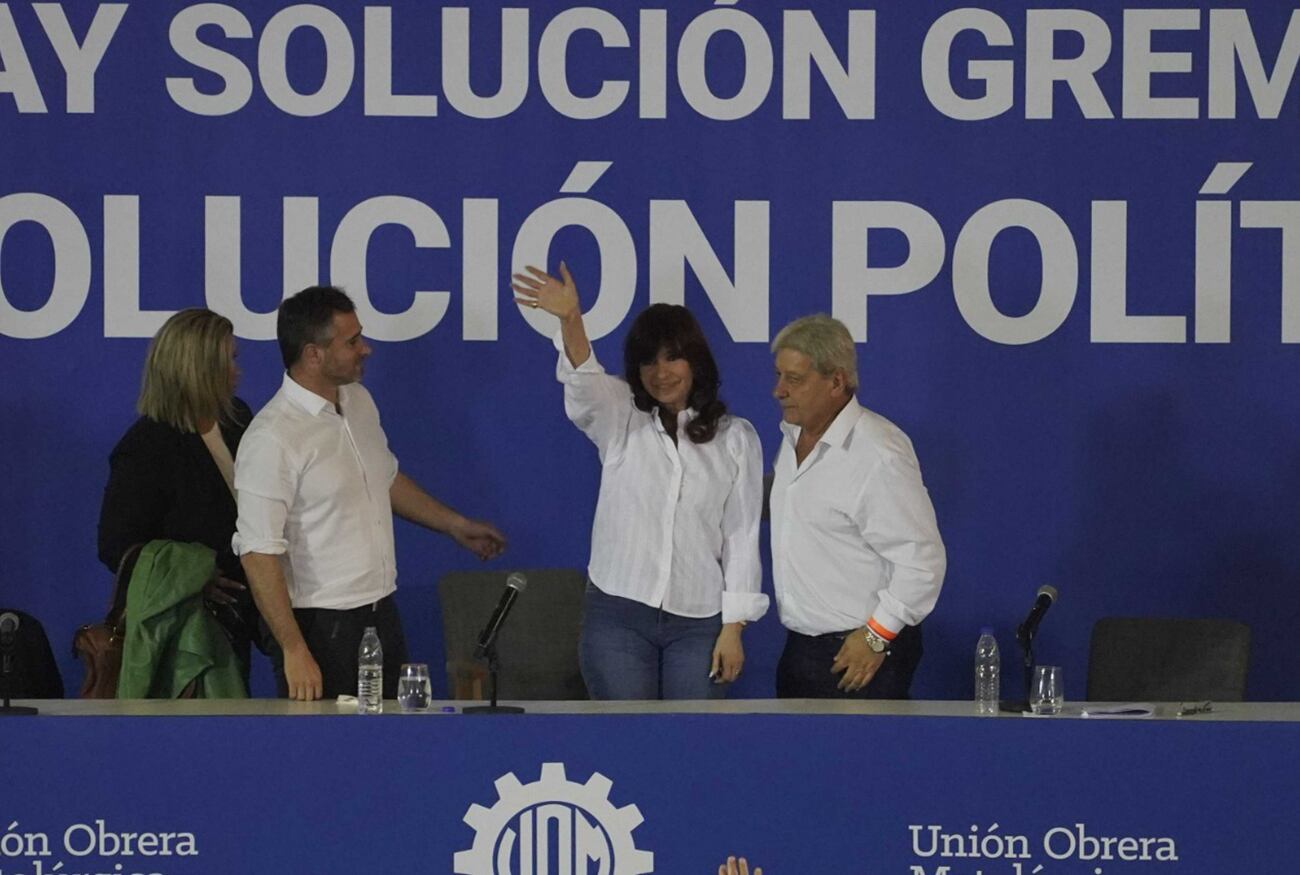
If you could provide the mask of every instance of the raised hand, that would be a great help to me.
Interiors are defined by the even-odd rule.
[[[559,318],[565,352],[572,366],[577,367],[583,364],[591,355],[590,343],[585,331],[576,286],[563,260],[559,265],[560,278],[555,278],[538,268],[531,266],[526,267],[527,273],[513,273],[511,287],[516,295],[515,301],[519,306],[534,309],[540,309]]]
[[[520,306],[539,309],[565,320],[581,316],[576,286],[565,264],[561,262],[559,267],[560,275],[558,279],[533,266],[526,267],[527,273],[513,273],[511,287],[517,296],[515,300]]]
[[[726,863],[719,866],[718,871],[718,875],[749,875],[750,872],[747,861],[744,857],[738,858],[732,856],[728,858]],[[758,868],[754,870],[754,875],[762,875],[762,869]]]

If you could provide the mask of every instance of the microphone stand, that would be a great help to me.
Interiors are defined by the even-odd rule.
[[[1005,700],[1000,703],[1000,710],[1009,713],[1028,713],[1031,709],[1029,703],[1031,692],[1032,680],[1035,661],[1033,650],[1033,639],[1037,629],[1029,629],[1023,624],[1018,628],[1016,637],[1022,651],[1024,694],[1023,700]]]
[[[3,698],[3,706],[0,706],[0,716],[26,716],[39,714],[38,709],[34,707],[12,705],[10,697],[11,689],[13,654],[12,656],[12,644],[4,648],[3,656],[0,660],[0,680],[3,684],[4,691]]]
[[[524,708],[515,706],[498,705],[498,687],[499,659],[494,638],[486,647],[485,651],[489,672],[489,691],[490,701],[489,705],[466,707],[462,709],[462,714],[517,714],[526,712]]]

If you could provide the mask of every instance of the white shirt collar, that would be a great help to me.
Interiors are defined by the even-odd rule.
[[[288,398],[312,416],[318,416],[324,409],[334,407],[328,400],[298,383],[286,371],[282,383],[282,390]]]
[[[685,425],[694,419],[697,414],[693,408],[687,407],[678,413],[676,419],[679,431],[684,429]],[[657,405],[650,410],[656,427],[661,433],[666,433],[666,429],[664,428],[661,413],[661,408]]]
[[[819,444],[834,447],[842,446],[861,416],[863,409],[854,396],[850,396],[848,401],[829,426],[818,441]],[[792,446],[796,444],[802,430],[801,426],[781,421],[780,426],[783,433]]]

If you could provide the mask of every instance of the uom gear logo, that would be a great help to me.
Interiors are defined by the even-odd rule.
[[[499,799],[491,808],[472,803],[462,819],[476,832],[472,848],[454,854],[454,872],[458,875],[645,875],[653,872],[653,852],[636,849],[632,833],[644,820],[635,804],[616,809],[608,799],[612,782],[602,774],[594,772],[585,784],[568,781],[563,763],[543,763],[538,781],[523,785],[511,772],[494,781]]]

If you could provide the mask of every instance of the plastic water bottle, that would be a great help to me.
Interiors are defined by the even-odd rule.
[[[358,660],[358,677],[357,714],[377,714],[383,712],[383,655],[382,646],[375,627],[366,627],[359,647]]]
[[[1000,656],[998,646],[991,627],[983,627],[976,647],[974,669],[975,691],[975,700],[977,713],[982,716],[992,716],[998,714],[1000,693]]]

